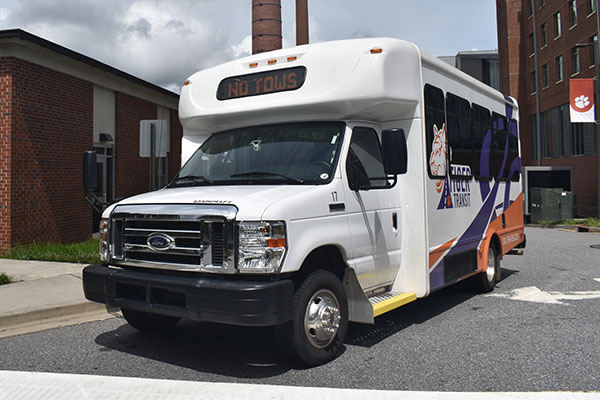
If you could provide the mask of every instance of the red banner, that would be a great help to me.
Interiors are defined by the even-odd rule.
[[[571,123],[586,122],[596,123],[594,105],[594,79],[570,79],[570,115]]]

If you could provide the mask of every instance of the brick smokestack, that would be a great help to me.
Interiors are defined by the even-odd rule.
[[[282,48],[282,30],[281,7],[281,0],[252,0],[252,54],[256,54],[276,50]]]
[[[308,44],[309,40],[308,13],[307,0],[296,0],[296,44],[301,45]]]

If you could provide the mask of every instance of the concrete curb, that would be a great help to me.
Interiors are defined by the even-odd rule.
[[[60,306],[50,306],[46,308],[36,309],[22,313],[12,315],[0,316],[0,338],[11,336],[17,334],[33,332],[43,330],[55,324],[58,326],[64,326],[68,324],[71,319],[79,321],[82,317],[98,317],[104,319],[112,317],[107,313],[104,305],[98,303],[88,302],[83,302]]]
[[[0,264],[0,271],[20,281],[15,283],[0,286],[0,337],[4,337],[97,320],[110,318],[103,304],[90,302],[84,297],[81,278],[81,271],[84,265],[80,264],[57,263],[1,259]]]
[[[581,225],[566,225],[560,224],[556,225],[546,224],[528,224],[524,227],[536,228],[549,229],[561,229],[568,230],[576,232],[583,232],[600,233],[600,228],[596,227],[589,227]]]

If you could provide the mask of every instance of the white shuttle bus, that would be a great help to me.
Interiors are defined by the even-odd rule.
[[[145,332],[173,327],[181,318],[247,326],[275,326],[280,347],[304,366],[323,364],[337,356],[342,348],[349,322],[373,323],[375,317],[472,276],[482,291],[491,291],[500,277],[500,261],[511,249],[525,247],[517,102],[402,40],[383,37],[312,44],[255,55],[192,74],[181,91],[179,114],[184,130],[182,142],[182,168],[166,188],[123,200],[106,208],[100,224],[102,264],[87,266],[83,275],[84,294],[90,300],[119,308],[130,325]]]

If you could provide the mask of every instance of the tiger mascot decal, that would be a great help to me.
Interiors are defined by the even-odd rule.
[[[433,126],[434,134],[431,153],[429,161],[431,172],[433,176],[446,176],[447,161],[446,132],[445,122],[440,130],[436,125]],[[442,192],[444,184],[444,179],[436,181],[436,189],[438,193]]]

